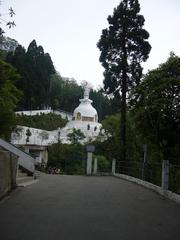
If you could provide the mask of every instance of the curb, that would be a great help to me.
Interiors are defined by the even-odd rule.
[[[131,176],[129,176],[122,174],[116,174],[116,173],[112,175],[115,177],[117,177],[128,181],[133,182],[139,185],[143,186],[156,192],[163,196],[180,204],[180,195],[179,195],[168,190],[164,190],[160,187],[151,183],[144,181],[140,179],[135,178]]]
[[[21,183],[16,186],[20,187],[25,187],[33,184],[39,182],[39,180],[37,179],[33,180],[27,182]]]

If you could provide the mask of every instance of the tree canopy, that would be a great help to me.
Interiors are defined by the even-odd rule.
[[[85,136],[83,132],[79,129],[73,128],[72,132],[67,135],[68,137],[68,139],[71,143],[72,144],[76,145],[80,143],[84,138],[85,140]]]
[[[62,119],[60,115],[52,114],[54,113],[44,114],[43,112],[43,114],[31,116],[21,115],[16,115],[15,122],[16,120],[16,125],[18,125],[30,127],[35,128],[42,129],[50,131],[60,128],[64,127],[68,120]]]
[[[124,161],[126,157],[126,104],[127,92],[139,83],[142,75],[142,70],[141,63],[147,59],[150,51],[151,47],[147,40],[149,38],[149,34],[143,27],[145,21],[143,16],[139,14],[140,8],[138,0],[122,0],[118,6],[114,10],[113,15],[108,17],[109,28],[103,29],[101,37],[97,45],[101,52],[100,57],[100,61],[105,69],[104,74],[104,88],[107,93],[113,93],[115,96],[120,94],[121,100],[119,105],[121,110],[121,137],[122,145],[124,149],[122,155]]]
[[[17,73],[15,69],[10,65],[1,60],[0,61],[0,77],[1,75],[0,82],[0,136],[5,138],[9,137],[13,127],[14,127],[15,121],[15,116],[14,111],[18,102],[20,99],[22,95],[21,91],[18,90],[15,86],[15,82],[18,81],[19,77],[20,77]]]
[[[28,110],[42,108],[50,104],[49,89],[50,91],[50,79],[51,75],[55,73],[55,69],[52,62],[50,55],[48,53],[44,53],[43,46],[37,46],[35,39],[30,44],[27,51],[20,45],[19,45],[14,52],[10,52],[7,56],[6,60],[14,66],[17,70],[21,76],[21,77],[17,82],[16,86],[24,92],[24,97],[19,105],[19,109]]]
[[[159,66],[157,69],[148,72],[148,73],[140,84],[133,93],[132,108],[136,123],[137,127],[138,127],[140,132],[145,136],[147,140],[157,145],[161,149],[164,158],[171,159],[175,153],[179,143],[180,143],[180,126],[179,122],[180,116],[180,58],[174,54],[172,52],[167,61]]]

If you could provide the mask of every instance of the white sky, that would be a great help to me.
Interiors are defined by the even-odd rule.
[[[27,49],[30,42],[35,39],[38,45],[42,45],[45,52],[49,53],[56,68],[62,76],[75,78],[80,83],[83,79],[91,82],[94,87],[102,85],[103,77],[103,69],[99,61],[99,57],[100,53],[96,46],[101,34],[102,29],[108,26],[107,19],[108,15],[112,15],[114,9],[120,2],[120,0],[1,0],[0,13],[6,12],[11,5],[16,13],[14,19],[16,24],[15,28],[10,30],[6,29],[6,35],[17,40],[22,45]],[[139,0],[141,7],[141,13],[145,18],[145,28],[150,34],[149,41],[152,47],[149,59],[144,65],[145,70],[155,68],[168,58],[170,51],[173,51],[180,56],[180,32],[179,28],[180,20],[180,0]]]

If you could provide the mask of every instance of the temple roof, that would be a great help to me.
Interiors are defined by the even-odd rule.
[[[93,118],[93,121],[96,122],[98,121],[98,117],[96,109],[91,105],[92,101],[92,100],[89,99],[89,92],[90,90],[87,85],[84,88],[84,98],[82,99],[80,99],[80,103],[78,107],[74,110],[73,115],[75,120],[83,120],[83,117],[88,118]]]
[[[81,102],[79,106],[74,110],[73,116],[75,116],[78,112],[81,113],[82,116],[89,117],[95,117],[96,114],[97,116],[97,112],[95,108],[91,105],[92,101],[89,99],[80,99],[80,103]]]

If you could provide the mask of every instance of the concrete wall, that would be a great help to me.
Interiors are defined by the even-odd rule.
[[[0,149],[0,199],[4,196],[12,189],[16,186],[16,180],[17,164],[18,160],[16,156],[7,151]]]

